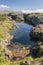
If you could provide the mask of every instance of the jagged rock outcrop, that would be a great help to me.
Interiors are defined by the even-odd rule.
[[[24,18],[25,22],[33,26],[35,26],[39,24],[40,24],[40,19],[38,17],[34,16],[29,16],[29,13],[28,15],[26,14],[25,13]]]
[[[17,22],[20,22],[18,23],[23,22],[24,22],[24,18],[22,13],[18,13],[14,14],[9,13],[8,17],[9,16],[11,16],[11,18]]]
[[[32,41],[36,42],[36,46],[32,48],[32,52],[35,56],[39,56],[43,55],[43,24],[40,24],[35,27],[33,27],[30,33],[30,36]]]
[[[42,41],[43,43],[43,24],[40,24],[35,27],[33,27],[30,33],[31,39],[35,41]]]
[[[41,23],[43,23],[43,15],[42,14],[34,13],[29,14],[17,13],[10,13],[7,15],[12,17],[11,18],[17,22],[24,22],[33,26],[35,26]]]

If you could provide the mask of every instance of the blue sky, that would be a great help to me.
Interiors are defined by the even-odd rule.
[[[29,10],[27,9],[31,10],[42,9],[43,9],[43,0],[0,0],[0,9],[4,8],[2,9],[6,8],[5,9],[18,10]]]

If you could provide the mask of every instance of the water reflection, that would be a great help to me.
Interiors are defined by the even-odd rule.
[[[14,43],[17,42],[25,45],[29,44],[27,45],[34,45],[34,44],[30,39],[30,38],[29,34],[32,27],[32,26],[29,25],[25,23],[16,23],[16,24],[18,28],[14,30],[13,30],[9,33],[14,36],[12,40],[10,40]]]

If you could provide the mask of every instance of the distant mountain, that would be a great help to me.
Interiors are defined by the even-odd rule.
[[[39,9],[35,10],[0,10],[0,14],[6,13],[15,12],[19,14],[23,14],[21,13],[25,14],[32,13],[43,13],[43,9]]]
[[[0,10],[0,14],[7,14],[13,11],[6,10],[2,10],[1,12]]]
[[[31,13],[43,13],[43,9],[38,9],[34,10],[22,10],[22,13],[28,13],[26,14]]]

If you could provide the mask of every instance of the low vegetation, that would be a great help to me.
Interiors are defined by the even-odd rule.
[[[6,59],[2,48],[2,40],[5,39],[6,37],[9,37],[8,39],[10,40],[11,38],[9,37],[9,31],[12,30],[14,23],[12,21],[11,17],[6,15],[6,14],[0,14],[0,65],[29,65],[28,63],[30,63],[31,60],[34,65],[35,62],[38,61],[39,64],[39,61],[43,61],[43,55],[39,57],[36,58],[34,58],[30,55],[18,61],[15,61],[15,60],[12,61],[12,60]],[[24,47],[23,47],[23,50],[24,50]],[[21,18],[20,20],[22,20]],[[17,20],[18,21],[18,19]],[[35,60],[37,60],[35,61]],[[39,14],[38,15],[39,15]],[[31,16],[31,15],[30,15]],[[41,15],[40,15],[41,16]],[[10,39],[9,38],[10,38]],[[32,65],[32,64],[31,65]]]
[[[11,18],[7,16],[3,14],[1,15],[0,16],[0,42],[2,38],[4,38],[11,29],[13,25],[13,23],[11,19],[9,19]]]

